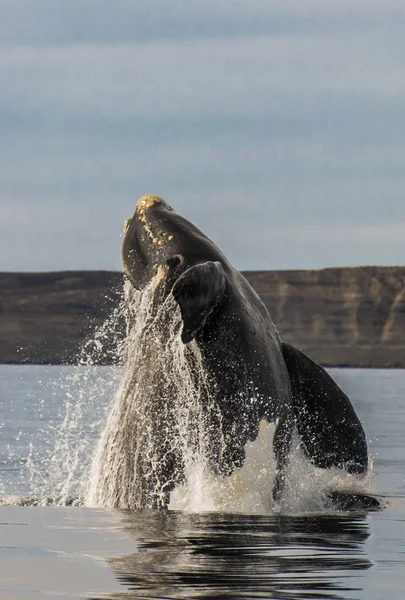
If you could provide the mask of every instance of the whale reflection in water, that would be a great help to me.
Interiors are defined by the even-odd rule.
[[[294,517],[281,515],[267,516],[255,516],[220,514],[187,514],[168,511],[122,511],[126,529],[137,540],[138,552],[125,556],[108,559],[119,581],[129,590],[113,596],[116,600],[127,598],[234,598],[284,598],[353,599],[357,597],[356,590],[361,588],[361,582],[356,586],[356,577],[361,578],[372,564],[365,553],[364,545],[369,535],[367,520],[363,515],[326,515]]]

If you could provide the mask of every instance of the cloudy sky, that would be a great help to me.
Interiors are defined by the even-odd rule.
[[[0,270],[119,269],[122,222],[132,214],[138,196],[148,193],[163,196],[179,212],[194,222],[222,248],[236,267],[243,269],[319,268],[331,265],[405,264],[405,3],[401,0],[105,0],[0,0]]]

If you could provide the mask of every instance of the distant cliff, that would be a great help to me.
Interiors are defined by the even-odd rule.
[[[332,366],[405,367],[405,267],[359,267],[326,269],[315,271],[252,271],[243,273],[265,303],[283,338],[300,348],[322,364]],[[43,273],[0,273],[0,363],[56,363],[75,362],[83,345],[105,321],[113,309],[119,305],[122,294],[123,277],[121,273],[104,271],[70,271]],[[113,362],[116,343],[122,337],[123,323],[117,322],[115,332],[108,334],[108,327],[102,336],[103,352],[98,351],[98,344],[92,344],[92,354],[96,362]]]
[[[0,273],[0,363],[66,363],[75,362],[82,347],[87,339],[92,336],[96,328],[101,326],[113,309],[120,301],[123,277],[121,273],[104,271],[67,271],[61,272],[26,273]],[[114,340],[110,340],[110,348],[114,348]],[[105,362],[109,362],[108,353]]]
[[[300,348],[313,358],[325,365],[334,366],[395,367],[405,367],[405,267],[358,267],[354,268],[335,268],[306,271],[265,271],[244,273],[268,308],[283,338]]]

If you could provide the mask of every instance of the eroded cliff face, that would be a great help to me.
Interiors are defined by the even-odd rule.
[[[283,338],[301,349],[314,359],[325,365],[384,367],[405,367],[405,267],[359,267],[310,271],[252,271],[243,273],[265,303]],[[105,320],[107,316],[120,302],[123,280],[122,273],[100,271],[84,272],[49,273],[0,273],[0,362],[61,363],[75,361],[83,344]],[[110,362],[114,360],[114,347],[117,337],[116,333],[107,342],[107,355],[94,354],[96,361]]]
[[[250,272],[245,274],[268,308],[283,338],[299,347],[316,360],[327,365],[370,366],[394,367],[405,366],[405,267],[360,267],[326,269],[315,271],[280,271]]]
[[[105,320],[111,311],[120,301],[123,277],[121,273],[101,271],[67,271],[61,272],[27,273],[0,273],[0,363],[67,363],[76,362],[81,349],[85,342]],[[112,360],[107,349],[105,363]],[[111,349],[115,341],[111,340]]]

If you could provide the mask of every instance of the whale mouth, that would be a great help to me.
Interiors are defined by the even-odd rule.
[[[147,210],[156,205],[159,204],[163,205],[167,210],[173,211],[173,209],[163,198],[156,196],[149,195],[145,195],[140,198],[137,203],[136,207],[135,212],[138,216],[138,217],[142,217]]]
[[[132,221],[132,217],[130,217],[124,222],[124,226],[123,229],[124,235],[126,235],[130,227]]]

